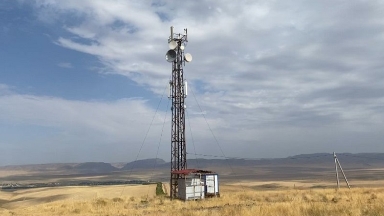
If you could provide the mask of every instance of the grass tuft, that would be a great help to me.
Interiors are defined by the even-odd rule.
[[[124,200],[123,199],[119,197],[116,197],[111,200],[114,202],[124,202]]]

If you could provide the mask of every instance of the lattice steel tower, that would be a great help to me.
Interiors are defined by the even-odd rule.
[[[166,60],[172,63],[172,78],[169,82],[169,97],[172,101],[172,108],[171,106],[172,113],[171,136],[171,167],[170,190],[170,195],[171,199],[178,197],[178,180],[181,176],[178,174],[172,174],[173,171],[183,170],[187,168],[185,130],[185,99],[187,95],[187,83],[184,79],[183,72],[183,66],[185,62],[189,62],[192,60],[192,56],[188,53],[184,54],[184,49],[188,41],[187,36],[187,29],[184,29],[184,34],[175,34],[173,31],[173,26],[170,27],[171,33],[168,42],[170,50],[166,54]]]

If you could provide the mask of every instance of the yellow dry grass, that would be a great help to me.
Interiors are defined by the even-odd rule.
[[[71,187],[24,190],[8,193],[0,192],[1,204],[0,215],[39,215],[43,216],[54,215],[107,215],[111,216],[136,215],[195,215],[199,216],[208,215],[230,215],[291,216],[316,216],[320,215],[329,216],[333,215],[342,216],[375,216],[384,215],[384,188],[365,188],[341,189],[337,191],[333,189],[311,189],[299,190],[295,189],[257,190],[247,187],[235,185],[222,185],[221,190],[221,197],[197,201],[171,201],[165,197],[158,197],[154,195],[156,185],[142,185],[138,186],[109,186],[87,187]],[[3,204],[8,199],[9,203]],[[23,198],[29,199],[23,201]]]

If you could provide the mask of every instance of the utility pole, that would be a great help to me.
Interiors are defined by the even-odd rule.
[[[337,166],[338,166],[337,161],[337,157],[334,151],[333,153],[335,164],[335,168],[337,183],[337,189],[339,189],[339,178]]]
[[[187,29],[184,29],[184,34],[175,34],[173,31],[173,25],[169,28],[171,32],[168,41],[169,49],[166,54],[165,57],[168,62],[172,63],[172,78],[169,82],[169,97],[172,101],[172,105],[171,109],[172,113],[171,134],[171,167],[170,190],[170,198],[173,199],[178,197],[178,181],[181,177],[180,174],[172,174],[172,171],[175,171],[187,169],[186,149],[185,128],[185,99],[187,95],[187,83],[184,79],[183,63],[192,61],[192,56],[188,53],[184,54],[184,49],[188,42],[187,35]]]
[[[337,189],[339,189],[339,178],[338,171],[337,167],[339,167],[341,171],[347,185],[350,190],[350,186],[345,174],[337,157],[335,152],[333,152],[334,159],[335,163],[336,176],[337,180]]]

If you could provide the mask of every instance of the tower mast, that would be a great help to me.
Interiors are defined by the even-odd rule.
[[[172,78],[169,82],[169,97],[172,101],[172,105],[171,109],[172,113],[171,134],[171,167],[170,190],[170,195],[171,199],[178,197],[178,181],[181,177],[180,174],[172,174],[172,171],[175,171],[187,169],[186,149],[185,130],[185,99],[187,95],[187,85],[184,79],[183,63],[192,61],[192,56],[189,54],[184,54],[184,48],[188,41],[187,38],[187,29],[184,29],[184,34],[174,34],[172,25],[171,30],[171,34],[168,40],[169,48],[170,48],[166,54],[166,60],[172,63]]]

